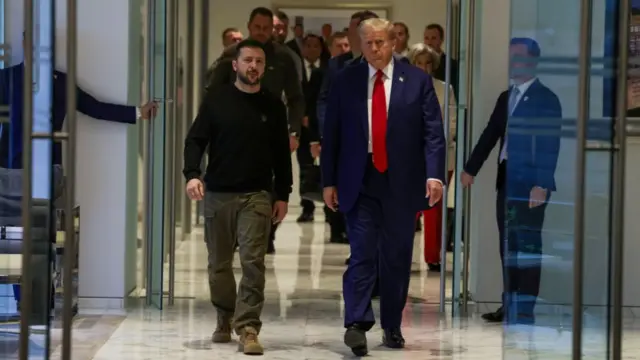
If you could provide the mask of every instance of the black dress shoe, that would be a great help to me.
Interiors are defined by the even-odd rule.
[[[296,222],[301,223],[306,223],[313,222],[314,220],[314,214],[312,213],[304,213],[304,212],[297,218]]]
[[[482,314],[481,318],[488,322],[492,323],[496,323],[501,322],[504,320],[504,310],[502,306],[499,308],[494,312]]]
[[[441,270],[441,264],[439,263],[428,263],[428,269],[429,271],[440,272]]]
[[[348,327],[344,335],[344,341],[345,345],[349,347],[355,356],[362,357],[368,354],[367,340],[366,336],[366,332],[356,325],[353,325]]]
[[[400,328],[393,328],[391,329],[384,329],[382,341],[384,345],[390,348],[397,349],[404,348],[405,344],[405,340],[402,335]]]

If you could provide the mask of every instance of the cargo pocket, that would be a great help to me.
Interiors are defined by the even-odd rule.
[[[271,197],[268,192],[257,192],[244,195],[244,204],[238,218],[238,227],[239,231],[238,238],[241,247],[245,244],[253,248],[265,249],[268,242],[272,221],[272,208]]]

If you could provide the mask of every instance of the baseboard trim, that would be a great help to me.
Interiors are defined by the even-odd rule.
[[[116,315],[125,314],[125,298],[113,298],[83,297],[79,297],[78,302],[79,314],[82,315],[111,314]]]

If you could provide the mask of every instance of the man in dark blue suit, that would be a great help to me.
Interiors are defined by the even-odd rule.
[[[0,70],[0,106],[8,107],[9,112],[0,115],[11,119],[8,124],[3,124],[0,133],[0,167],[7,168],[22,168],[22,147],[23,85],[24,63]],[[89,116],[97,119],[130,124],[135,124],[138,118],[147,119],[154,116],[158,105],[153,102],[148,103],[139,108],[131,106],[113,104],[100,101],[78,87],[77,110]],[[66,74],[56,69],[53,73],[53,92],[51,121],[53,131],[61,131],[64,119],[68,111],[66,107]],[[54,164],[58,165],[62,162],[61,145],[54,142],[53,159]]]
[[[551,192],[556,190],[554,177],[559,153],[562,110],[558,97],[535,77],[535,69],[541,52],[537,41],[527,38],[513,38],[510,43],[511,69],[511,87],[499,96],[488,124],[482,133],[465,166],[461,178],[462,186],[470,186],[496,144],[500,142],[498,161],[496,214],[500,239],[500,252],[503,269],[503,305],[496,311],[482,316],[487,322],[501,322],[506,319],[511,323],[531,324],[534,320],[533,312],[540,285],[542,240],[541,235],[545,212]],[[528,258],[526,263],[518,259]]]
[[[381,313],[381,325],[384,330],[383,343],[390,348],[404,348],[404,339],[400,330],[409,285],[416,213],[436,204],[442,197],[445,166],[445,150],[446,144],[439,104],[430,77],[419,69],[393,57],[395,36],[392,23],[386,20],[373,18],[365,21],[359,26],[363,54],[366,60],[345,68],[335,77],[329,96],[325,120],[321,163],[325,203],[333,210],[339,209],[345,213],[349,230],[351,260],[343,278],[343,290],[345,302],[345,343],[358,357],[368,353],[366,333],[375,323],[371,300],[377,279],[380,293]]]

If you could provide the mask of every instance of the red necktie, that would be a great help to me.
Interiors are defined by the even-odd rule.
[[[380,172],[385,172],[388,167],[386,143],[387,117],[387,113],[386,98],[383,78],[384,74],[382,71],[378,70],[374,84],[372,98],[372,144],[373,160],[375,168]]]

